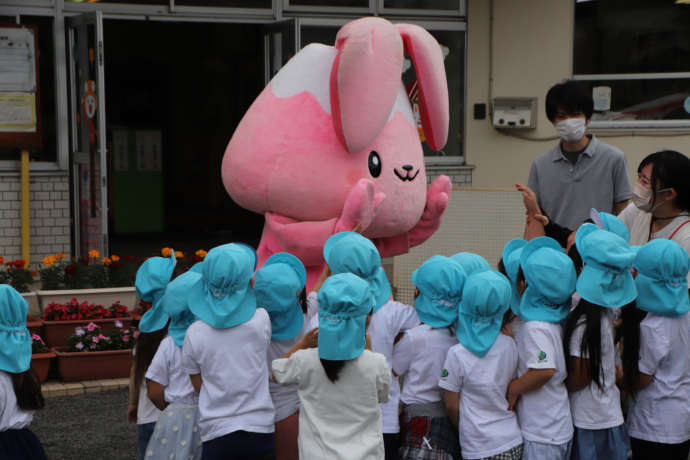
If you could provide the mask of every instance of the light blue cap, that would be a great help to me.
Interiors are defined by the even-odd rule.
[[[532,240],[523,248],[520,260],[520,264],[527,283],[527,288],[523,294],[521,300],[519,316],[523,321],[542,321],[556,323],[563,321],[569,313],[571,304],[571,297],[575,290],[576,282],[576,274],[573,262],[563,251],[562,247],[554,240],[548,237],[539,237]]]
[[[411,280],[420,292],[414,303],[420,320],[433,328],[441,328],[451,326],[457,319],[459,305],[465,281],[467,277],[461,265],[447,257],[438,255],[434,255],[413,272]]]
[[[201,266],[202,276],[201,282],[195,284],[190,294],[189,305],[191,310],[197,317],[216,329],[222,329],[232,327],[243,323],[251,319],[256,310],[256,301],[254,293],[249,284],[252,277],[257,260],[256,252],[250,247],[244,244],[236,243],[230,243],[211,249],[206,256]]]
[[[29,370],[32,352],[31,335],[26,325],[28,306],[24,298],[12,286],[5,284],[0,284],[0,370],[12,373],[21,373]]]
[[[461,265],[468,277],[475,272],[480,271],[491,270],[490,264],[480,255],[468,252],[461,252],[451,256],[451,259]]]
[[[378,250],[371,240],[355,232],[347,231],[332,235],[326,242],[324,246],[324,257],[332,274],[347,273],[352,273],[365,280],[369,283],[375,298],[375,312],[391,298],[391,288],[385,272],[381,266],[381,258]]]
[[[595,225],[587,223],[580,226],[576,233],[575,243],[584,265],[576,284],[577,293],[587,301],[599,306],[609,308],[619,308],[632,302],[637,296],[637,290],[631,274],[631,268],[635,258],[635,253],[624,239],[615,233],[601,229]]]
[[[616,216],[605,212],[600,212],[593,208],[590,210],[590,217],[596,226],[603,230],[611,232],[619,236],[624,239],[627,244],[630,239],[630,232],[626,225]]]
[[[276,253],[270,257],[256,273],[254,279],[254,290],[256,297],[257,306],[266,309],[270,317],[272,328],[272,340],[281,341],[292,339],[299,334],[304,324],[304,316],[299,299],[301,294],[305,287],[306,279],[306,269],[300,260],[291,254],[287,253]]]
[[[318,292],[319,311],[318,352],[320,359],[339,361],[351,360],[361,355],[365,347],[366,341],[366,318],[372,311],[375,303],[370,291],[369,284],[364,280],[351,273],[343,273],[328,277]]]
[[[152,257],[148,259],[141,265],[136,274],[135,286],[139,298],[152,303],[152,307],[144,314],[139,323],[138,327],[141,332],[150,333],[163,329],[166,325],[169,319],[168,315],[164,311],[161,305],[161,300],[164,294],[166,287],[170,281],[176,264],[176,260],[174,254],[174,250],[171,250],[171,256],[166,258],[160,257]]]
[[[508,242],[504,248],[502,255],[503,264],[511,284],[511,289],[512,293],[511,300],[511,309],[515,314],[519,316],[521,297],[518,291],[517,284],[517,277],[520,266],[520,257],[523,249],[527,242],[527,241],[521,238],[517,238]]]
[[[641,247],[633,248],[638,252],[633,266],[637,271],[635,282],[638,291],[637,306],[642,310],[664,316],[680,316],[690,311],[690,301],[688,297],[688,291],[687,276],[690,266],[687,252],[676,242],[666,239],[654,239]]]
[[[187,271],[176,278],[169,283],[166,289],[161,302],[164,311],[170,318],[170,324],[168,328],[168,333],[173,339],[176,345],[181,347],[184,342],[184,338],[187,330],[190,325],[197,320],[196,316],[190,310],[189,305],[190,293],[194,291],[196,285],[201,282],[201,275],[195,272]]]
[[[498,272],[491,270],[476,272],[468,277],[464,286],[458,317],[456,334],[461,344],[471,352],[480,357],[485,356],[496,340],[501,329],[503,317],[510,305],[511,295],[511,288],[509,280]]]

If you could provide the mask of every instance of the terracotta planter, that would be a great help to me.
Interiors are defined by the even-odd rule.
[[[53,350],[57,356],[58,370],[62,380],[66,382],[119,378],[125,378],[129,376],[130,370],[132,363],[132,349],[105,351],[83,352],[67,352],[67,347],[54,347]]]
[[[28,330],[29,328],[30,333],[35,334],[41,335],[41,329],[43,328],[43,324],[42,320],[36,317],[31,316],[27,316],[27,320],[26,323]]]
[[[39,299],[37,293],[32,291],[32,292],[21,293],[22,297],[24,298],[28,305],[28,315],[35,316],[41,316],[41,310],[39,304]]]
[[[107,307],[118,301],[123,305],[131,309],[135,308],[138,304],[136,290],[134,286],[130,287],[91,289],[61,290],[42,290],[38,291],[38,296],[42,312],[52,301],[63,305],[69,302],[75,297],[80,303],[86,301],[86,302]]]
[[[31,367],[37,375],[40,382],[45,382],[47,378],[50,367],[51,361],[56,355],[53,351],[45,353],[32,354],[31,363]]]
[[[120,318],[106,319],[59,321],[43,321],[45,328],[45,340],[47,345],[51,347],[57,347],[64,346],[69,338],[73,335],[76,327],[85,327],[92,322],[99,326],[103,332],[114,329],[114,325],[115,321],[121,321],[124,327],[129,327],[134,319],[130,316]]]

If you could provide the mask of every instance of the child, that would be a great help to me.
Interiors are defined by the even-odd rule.
[[[568,316],[564,333],[564,348],[568,373],[566,385],[570,394],[570,404],[575,430],[572,460],[626,460],[628,444],[620,402],[620,394],[616,384],[616,358],[613,327],[614,310],[635,301],[637,291],[630,271],[635,255],[624,239],[611,232],[603,230],[592,224],[583,224],[577,231],[575,245],[584,262],[576,287],[581,299],[574,310]]]
[[[274,452],[274,408],[269,394],[266,358],[271,335],[271,326],[268,314],[264,309],[257,309],[254,293],[250,284],[257,260],[256,253],[247,245],[232,243],[217,247],[209,251],[201,266],[202,278],[190,292],[189,307],[199,319],[190,326],[184,339],[182,365],[183,371],[188,374],[199,396],[199,426],[203,443],[202,458],[206,460],[244,458],[261,458]]]
[[[414,308],[391,300],[391,288],[381,264],[381,257],[376,247],[370,240],[355,232],[342,232],[331,236],[324,246],[324,256],[331,273],[353,273],[368,282],[375,300],[373,311],[367,330],[370,336],[372,351],[383,354],[391,368],[394,342],[396,338],[401,332],[419,325],[419,319]],[[387,459],[398,459],[399,441],[399,402],[400,388],[397,377],[391,372],[391,381],[389,397],[386,403],[381,404],[384,444]]]
[[[538,237],[526,244],[522,250],[517,280],[518,291],[522,295],[518,314],[523,322],[517,335],[518,357],[518,378],[512,381],[508,389],[508,400],[512,408],[518,396],[517,413],[524,440],[523,460],[540,459],[566,460],[570,457],[573,429],[567,390],[564,383],[567,373],[563,352],[561,322],[566,318],[570,310],[571,296],[575,289],[576,277],[573,263],[555,240],[547,237]]]
[[[146,378],[149,398],[162,413],[159,417],[146,451],[147,459],[156,460],[167,460],[171,458],[182,458],[192,460],[199,460],[201,456],[201,445],[198,426],[198,396],[187,374],[182,371],[182,348],[186,331],[196,318],[188,308],[188,296],[196,283],[200,282],[201,275],[193,272],[186,272],[170,282],[161,301],[164,311],[170,318],[169,334],[161,343],[146,373]]]
[[[522,455],[522,437],[516,414],[508,409],[506,394],[508,386],[517,373],[518,353],[514,340],[500,332],[510,305],[511,287],[508,279],[496,271],[488,270],[471,274],[465,283],[458,318],[456,335],[460,343],[452,347],[448,352],[439,383],[445,391],[444,399],[449,418],[459,429],[459,436],[463,459],[520,460]]]
[[[482,257],[480,255],[468,252],[461,252],[451,256],[451,259],[461,265],[468,277],[476,272],[491,270],[491,267],[487,261]]]
[[[633,393],[627,421],[634,460],[641,459],[687,460],[690,447],[690,324],[690,306],[686,279],[690,264],[687,253],[681,246],[670,240],[656,238],[639,249],[634,264],[637,274],[635,281],[638,291],[637,306],[647,314],[636,329],[637,335],[627,333],[631,310],[623,314],[625,331],[623,358],[626,384]]]
[[[458,308],[466,275],[461,266],[449,258],[436,255],[424,262],[412,275],[412,282],[416,287],[415,307],[422,324],[406,332],[393,349],[393,369],[396,374],[404,377],[400,398],[404,406],[401,421],[402,444],[401,459],[415,459],[428,453],[439,459],[459,458],[460,448],[456,431],[446,415],[442,391],[438,384],[438,376],[442,375],[443,364],[449,349],[458,342],[451,327],[457,320]]]
[[[266,309],[270,317],[272,332],[267,358],[269,370],[273,360],[284,357],[308,330],[308,321],[314,313],[307,310],[305,294],[306,271],[301,261],[291,254],[285,253],[276,253],[267,260],[262,268],[257,271],[254,280],[254,289],[257,301],[257,306]],[[275,410],[275,451],[277,460],[298,460],[298,414],[300,406],[297,385],[281,386],[269,378],[269,389]]]
[[[318,331],[318,349],[312,348],[316,337],[315,330],[309,333],[282,359],[275,360],[272,366],[274,379],[281,384],[297,384],[301,405],[299,417],[299,458],[304,459],[357,460],[384,460],[384,449],[381,425],[381,413],[378,403],[385,402],[389,394],[390,370],[383,355],[365,350],[367,317],[371,313],[374,303],[368,283],[352,274],[344,273],[329,277],[318,292],[320,324]]]
[[[138,447],[138,460],[144,460],[145,452],[160,412],[148,397],[145,386],[144,376],[161,342],[167,333],[168,316],[164,313],[161,302],[165,289],[171,278],[177,264],[173,250],[170,258],[152,257],[146,260],[137,271],[135,285],[139,299],[153,303],[152,307],[143,316],[139,323],[139,333],[136,346],[133,352],[134,358],[130,374],[128,418],[130,422],[137,423]]]
[[[504,274],[509,280],[511,284],[511,298],[510,309],[513,314],[509,326],[514,338],[518,337],[520,326],[523,324],[519,314],[521,298],[518,288],[518,274],[520,267],[520,258],[523,248],[528,242],[521,238],[517,238],[508,242],[504,248],[501,259],[499,262],[499,270],[503,265]]]
[[[23,297],[11,286],[2,283],[0,287],[0,458],[16,460],[43,460],[47,458],[39,440],[28,428],[33,418],[34,411],[44,408],[44,402],[39,381],[30,366],[32,350],[30,334],[26,326],[28,306]]]

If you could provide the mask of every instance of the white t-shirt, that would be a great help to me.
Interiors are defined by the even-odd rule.
[[[640,324],[640,354],[638,364],[640,372],[654,377],[651,384],[637,393],[631,404],[628,414],[628,432],[631,437],[659,443],[675,444],[684,442],[690,438],[690,313],[677,317],[666,317],[649,313]]]
[[[416,327],[420,322],[415,309],[409,306],[393,300],[389,300],[372,315],[368,330],[371,340],[372,351],[385,355],[389,367],[392,367],[394,342],[396,337],[400,332]],[[391,372],[391,382],[388,402],[381,405],[384,433],[396,433],[400,432],[399,423],[399,408],[400,386],[397,378]]]
[[[189,375],[182,370],[182,348],[176,345],[172,337],[166,336],[161,342],[157,351],[145,375],[146,379],[152,380],[165,387],[164,394],[164,400],[170,404],[175,403],[181,404],[193,405],[198,403],[198,396],[192,385]]]
[[[690,256],[690,223],[679,227],[685,222],[690,220],[690,216],[686,215],[681,215],[672,220],[663,228],[657,232],[650,234],[650,229],[651,213],[639,210],[632,202],[616,217],[622,220],[630,232],[630,245],[643,245],[653,239],[669,239],[672,234],[678,229],[672,240],[682,246]],[[688,286],[690,286],[690,273],[687,274]]]
[[[400,399],[405,404],[422,404],[443,401],[443,393],[438,384],[448,350],[458,343],[455,333],[449,328],[432,329],[429,325],[422,324],[406,332],[401,340],[394,346],[393,355],[393,371],[400,376],[404,376]]]
[[[148,397],[147,392],[147,388],[145,379],[142,379],[142,381],[139,392],[137,411],[137,424],[141,424],[156,423],[161,412],[151,401]],[[132,355],[136,357],[136,348],[132,348]]]
[[[9,374],[0,370],[0,432],[12,429],[21,429],[29,426],[33,418],[34,411],[25,411],[20,409],[17,404],[17,401],[13,386],[12,380]]]
[[[603,381],[603,392],[595,382],[591,382],[585,388],[569,394],[574,426],[582,429],[597,430],[610,428],[622,425],[624,421],[620,403],[620,394],[615,382],[616,378],[613,325],[613,311],[608,309],[602,312],[600,323],[601,327],[601,362],[600,377]],[[587,360],[589,355],[580,353],[586,321],[583,316],[581,317],[571,336],[569,346],[569,355]]]
[[[274,433],[274,410],[268,387],[268,371],[266,363],[267,350],[271,335],[271,326],[268,314],[264,309],[258,308],[250,320],[234,327],[223,329],[216,329],[200,320],[193,323],[187,331],[183,347],[182,367],[184,372],[191,375],[201,374],[203,381],[199,398],[199,406],[201,439],[205,442],[239,430],[260,433]]]
[[[562,330],[559,324],[537,321],[525,321],[520,328],[517,340],[519,358],[518,365],[518,377],[522,376],[530,369],[555,369],[555,374],[543,386],[534,391],[521,395],[517,404],[518,419],[524,439],[534,442],[556,445],[568,442],[573,436],[573,427],[567,390],[564,383],[567,374],[562,343]]]
[[[459,393],[459,436],[463,459],[477,459],[493,456],[519,445],[523,442],[516,414],[508,409],[506,397],[508,385],[517,375],[518,354],[515,342],[508,336],[500,333],[493,345],[484,357],[480,357],[469,351],[460,343],[452,347],[448,352],[439,384],[441,388],[453,392]]]
[[[326,375],[318,356],[318,348],[296,351],[290,358],[273,360],[272,371],[277,381],[282,384],[297,384],[301,405],[299,417],[299,457],[303,459],[356,460],[383,460],[384,450],[379,403],[387,401],[390,382],[390,370],[383,355],[366,350],[358,357],[348,362],[342,369],[336,382],[331,382]]]

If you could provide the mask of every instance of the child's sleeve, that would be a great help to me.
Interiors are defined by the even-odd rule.
[[[585,327],[585,322],[579,322],[575,327],[570,338],[569,345],[569,355],[575,357],[585,359],[589,359],[589,355],[587,351],[583,353],[581,351],[581,346],[583,338]]]
[[[150,365],[145,374],[145,378],[156,382],[166,388],[169,384],[169,368],[168,364],[170,347],[166,345],[170,342],[166,339],[161,344],[155,354]]]
[[[276,382],[282,385],[299,384],[303,370],[302,355],[303,357],[303,350],[299,350],[291,355],[289,358],[281,358],[272,361],[272,372]]]
[[[416,311],[413,307],[402,304],[398,304],[397,306],[395,318],[395,324],[393,324],[393,331],[390,331],[396,336],[399,332],[411,329],[419,325],[420,321]]]
[[[306,299],[307,305],[307,321],[311,320],[315,315],[318,315],[318,293],[313,291],[308,294]]]
[[[448,351],[441,373],[439,383],[439,387],[452,392],[459,393],[463,384],[464,375],[460,359],[454,351],[453,347]]]
[[[640,323],[640,346],[638,366],[640,372],[651,376],[655,375],[661,362],[670,352],[670,340],[664,327],[653,327],[648,324]]]
[[[191,375],[196,375],[201,373],[200,367],[196,360],[197,359],[194,348],[192,336],[188,330],[185,336],[182,351],[182,369],[184,373]]]
[[[415,348],[414,345],[414,338],[409,333],[405,333],[400,341],[394,345],[392,360],[393,364],[392,368],[397,376],[404,375],[409,369],[414,353]]]
[[[555,352],[557,346],[563,346],[559,343],[555,344],[547,332],[541,329],[531,328],[522,335],[522,342],[519,351],[521,355],[521,359],[526,363],[527,368],[534,369],[556,369],[556,359]],[[523,327],[527,327],[526,323]]]
[[[388,365],[384,356],[380,354],[379,366],[376,380],[377,394],[379,403],[383,403],[388,402],[389,398],[390,387],[391,381],[391,371]]]

